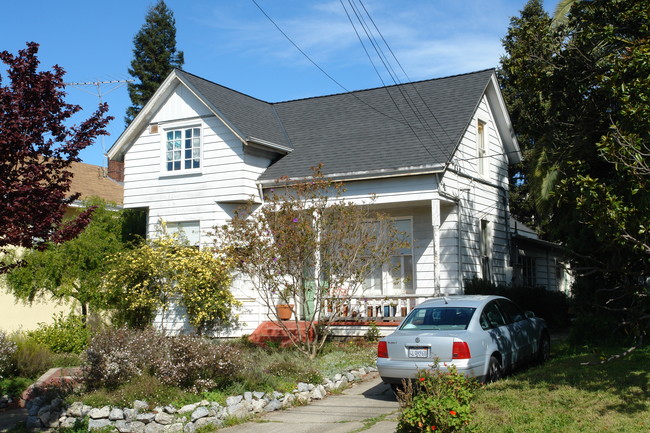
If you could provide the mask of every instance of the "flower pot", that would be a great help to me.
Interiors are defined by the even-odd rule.
[[[292,304],[280,304],[276,305],[276,312],[279,320],[290,320],[292,315],[294,305]]]

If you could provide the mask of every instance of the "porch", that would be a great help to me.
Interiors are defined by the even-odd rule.
[[[394,331],[415,306],[430,296],[407,294],[388,296],[368,296],[350,297],[346,299],[336,298],[326,299],[327,306],[324,312],[331,321],[331,336],[335,338],[343,338],[364,337],[370,329],[376,327],[381,337],[388,335]],[[277,324],[271,321],[263,321],[250,336],[251,341],[259,343],[271,341],[281,345],[288,344],[289,339],[284,330]],[[288,320],[283,322],[286,328],[291,332],[297,335],[297,327],[302,330],[301,334],[304,335],[305,322],[300,320],[296,321],[294,315]]]

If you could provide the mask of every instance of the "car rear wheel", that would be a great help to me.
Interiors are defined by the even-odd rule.
[[[490,383],[500,379],[503,375],[501,364],[497,357],[491,355],[489,363],[485,382]]]

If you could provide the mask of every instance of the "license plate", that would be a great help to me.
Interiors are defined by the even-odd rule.
[[[429,351],[427,347],[412,347],[408,348],[408,357],[411,358],[428,358],[429,354]]]

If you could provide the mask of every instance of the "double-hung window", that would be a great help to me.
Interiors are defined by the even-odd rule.
[[[201,165],[201,129],[198,127],[185,127],[187,128],[170,129],[165,131],[165,172],[181,172],[187,170],[193,170],[200,169]]]
[[[413,283],[412,222],[411,218],[394,218],[392,222],[401,235],[404,242],[404,246],[398,249],[391,258],[389,263],[375,267],[366,277],[363,286],[364,290],[368,290],[379,294],[410,293],[413,289]],[[381,230],[380,222],[368,222],[375,226],[375,230]]]

